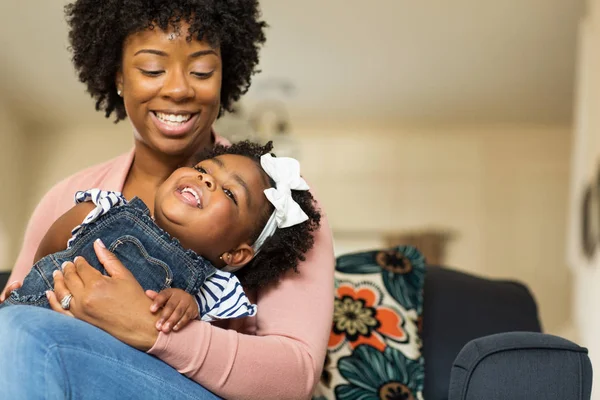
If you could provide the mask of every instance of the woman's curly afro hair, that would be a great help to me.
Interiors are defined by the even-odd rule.
[[[309,218],[308,220],[300,224],[287,228],[277,229],[274,235],[265,242],[258,253],[251,262],[236,273],[245,288],[257,288],[278,280],[285,272],[291,269],[297,271],[298,262],[305,260],[305,255],[312,247],[314,243],[314,233],[320,225],[321,214],[310,191],[300,191],[292,190],[292,196]],[[197,162],[226,154],[242,155],[252,159],[260,170],[269,181],[271,185],[276,186],[260,165],[260,157],[273,149],[272,141],[263,146],[249,141],[242,141],[229,146],[218,145],[199,154],[195,157]],[[259,219],[259,223],[250,239],[251,244],[257,239],[274,209],[271,205]]]
[[[117,95],[115,80],[116,74],[121,64],[123,42],[129,35],[143,30],[159,28],[163,30],[173,29],[178,33],[182,20],[190,24],[188,40],[200,39],[207,40],[211,45],[220,47],[223,69],[221,93],[221,115],[223,110],[232,111],[233,104],[248,90],[259,60],[259,48],[265,41],[264,30],[267,24],[260,20],[260,13],[257,0],[77,0],[65,7],[67,21],[70,27],[69,37],[73,55],[72,59],[80,81],[87,85],[87,90],[96,101],[96,109],[104,111],[107,118],[115,111],[117,122],[125,118],[126,114],[122,98]]]

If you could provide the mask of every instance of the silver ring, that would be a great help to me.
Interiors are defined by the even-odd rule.
[[[73,297],[74,296],[70,293],[64,297],[61,301],[61,307],[65,310],[69,310],[70,308],[70,303]]]

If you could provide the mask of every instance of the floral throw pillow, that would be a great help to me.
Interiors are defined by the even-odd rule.
[[[336,265],[336,284],[334,316],[323,373],[312,400],[338,399],[343,400],[401,400],[423,399],[424,369],[420,335],[423,303],[423,288],[425,276],[425,260],[419,251],[409,246],[402,246],[387,250],[364,252],[338,257]]]

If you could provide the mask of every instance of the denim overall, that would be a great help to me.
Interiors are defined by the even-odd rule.
[[[136,197],[124,205],[112,208],[96,220],[83,226],[68,249],[46,256],[37,262],[23,281],[23,286],[12,293],[0,307],[12,304],[32,305],[50,308],[44,291],[53,290],[53,280],[52,273],[60,268],[64,261],[72,261],[76,256],[80,256],[103,274],[108,275],[95,255],[93,244],[96,239],[100,238],[106,246],[132,273],[144,290],[153,290],[157,292],[170,287],[182,289],[193,295],[197,294],[203,284],[215,271],[215,266],[191,250],[185,250],[178,241],[155,224],[150,215],[149,210],[142,200]]]

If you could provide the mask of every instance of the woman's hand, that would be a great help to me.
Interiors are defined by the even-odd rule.
[[[22,282],[16,281],[14,281],[7,285],[7,286],[4,291],[0,294],[0,304],[4,302],[10,295],[12,291],[19,289],[22,285]]]
[[[73,263],[64,263],[63,268],[63,273],[56,271],[54,291],[47,293],[51,306],[55,311],[70,315],[94,325],[133,347],[146,352],[154,345],[159,333],[155,327],[158,317],[149,311],[153,301],[147,297],[143,289],[132,275],[112,253],[105,248],[100,240],[94,242],[94,248],[99,261],[105,268],[109,276],[103,275],[91,266],[81,257],[77,257]],[[70,293],[72,297],[68,311],[62,309],[59,301]]]

